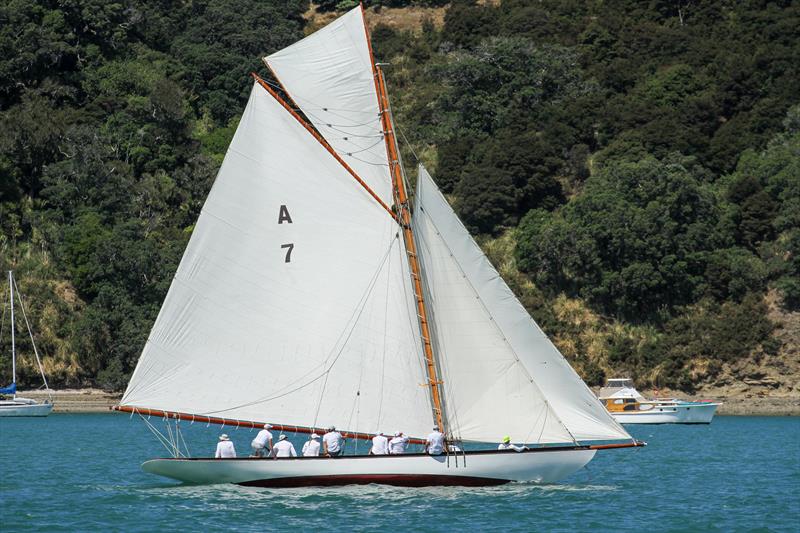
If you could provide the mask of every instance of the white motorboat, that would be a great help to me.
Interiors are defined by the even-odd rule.
[[[608,379],[606,386],[599,392],[599,397],[614,418],[623,424],[710,424],[717,408],[722,404],[710,401],[688,401],[671,398],[659,398],[651,400],[645,399],[635,388],[631,379],[625,378]]]
[[[48,393],[49,398],[42,403],[31,399],[22,398],[17,396],[16,370],[16,363],[17,355],[16,350],[14,301],[16,284],[12,271],[8,271],[9,297],[11,339],[12,383],[5,387],[0,388],[0,417],[41,417],[48,416],[53,408],[52,397],[49,395],[50,391],[39,356],[23,304],[22,298],[18,290],[16,295],[18,303],[28,330],[37,364],[45,387]],[[4,316],[6,307],[2,309]]]
[[[641,446],[609,414],[525,310],[464,227],[426,170],[420,166],[414,203],[408,197],[383,75],[372,54],[363,12],[360,6],[305,39],[264,59],[278,83],[256,77],[248,103],[141,356],[117,411],[166,418],[169,430],[159,434],[171,457],[144,462],[143,470],[189,483],[234,483],[272,487],[364,483],[411,485],[488,485],[513,481],[555,482],[581,468],[601,449]],[[190,458],[180,433],[180,420],[255,429],[267,422],[277,431],[319,433],[321,425],[337,424],[347,439],[370,439],[380,430],[403,430],[418,445],[434,425],[441,427],[455,450],[461,442],[497,443],[504,436],[529,446],[529,451],[450,451],[446,455],[348,456],[338,458],[234,459]],[[274,87],[292,98],[284,102]]]

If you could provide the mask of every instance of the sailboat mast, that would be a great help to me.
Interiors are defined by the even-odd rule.
[[[11,341],[12,363],[12,384],[16,383],[16,364],[15,341],[15,336],[14,305],[13,278],[11,269],[8,273],[10,295],[11,321]]]
[[[443,414],[441,385],[442,381],[438,378],[436,362],[433,351],[422,284],[421,271],[411,224],[411,214],[392,121],[385,81],[382,71],[376,63],[373,53],[368,29],[364,18],[364,24],[377,93],[382,124],[393,184],[395,207],[400,218],[410,268],[423,344],[424,354],[435,420],[441,431],[447,433]],[[362,5],[362,18],[364,14]]]

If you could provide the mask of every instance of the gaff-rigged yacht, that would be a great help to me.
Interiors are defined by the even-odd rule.
[[[498,442],[504,435],[531,448],[527,451],[460,451],[443,455],[348,456],[339,458],[223,459],[184,457],[177,438],[167,440],[172,457],[144,462],[145,471],[191,483],[232,483],[273,487],[367,483],[406,485],[487,485],[516,481],[552,482],[568,476],[590,461],[598,449],[642,446],[616,423],[524,309],[454,213],[425,169],[420,167],[414,204],[408,197],[383,75],[372,55],[363,10],[358,7],[312,35],[264,59],[289,102],[282,99],[272,85],[257,76],[245,111],[128,387],[117,410],[148,416],[256,428],[268,421],[278,431],[320,433],[320,427],[335,423],[349,439],[369,439],[380,430],[402,430],[419,444],[435,424],[444,429],[450,441]]]
[[[11,358],[12,368],[12,381],[10,385],[0,388],[0,417],[43,417],[48,416],[54,407],[45,375],[23,304],[22,298],[16,285],[13,272],[8,270],[9,295],[10,325]],[[23,314],[34,352],[37,364],[42,378],[43,384],[48,394],[48,399],[43,402],[38,402],[32,399],[17,397],[16,368],[16,342],[15,331],[16,327],[14,310],[15,304],[15,288],[17,288],[16,296],[19,307]],[[4,319],[6,307],[4,305],[2,314]]]
[[[693,402],[671,398],[659,398],[652,400],[645,399],[634,386],[633,381],[628,378],[613,378],[608,380],[605,387],[600,390],[599,397],[614,418],[621,424],[710,424],[717,409],[722,404],[706,400]]]

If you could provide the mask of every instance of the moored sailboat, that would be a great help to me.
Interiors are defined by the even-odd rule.
[[[144,462],[145,471],[188,482],[288,486],[378,482],[401,485],[485,485],[516,481],[552,482],[571,474],[591,460],[598,449],[640,446],[609,414],[531,318],[473,240],[422,166],[413,205],[408,197],[383,76],[372,55],[362,8],[356,8],[312,35],[264,59],[303,117],[266,82],[257,76],[245,111],[118,411],[241,427],[257,427],[267,422],[280,431],[321,432],[320,426],[333,423],[346,429],[345,438],[367,439],[388,428],[401,428],[419,443],[434,425],[443,429],[451,442],[497,442],[504,434],[531,447],[522,453],[493,450],[448,452],[440,457],[421,454],[327,458],[237,459],[187,458],[173,445],[173,457]]]
[[[8,273],[9,293],[10,325],[11,360],[12,366],[12,381],[10,385],[0,388],[0,412],[0,417],[44,417],[49,415],[54,406],[43,368],[23,304],[22,298],[17,288],[16,300],[23,315],[30,338],[39,371],[45,388],[48,394],[48,399],[42,402],[17,396],[17,356],[15,331],[16,327],[15,318],[15,294],[16,282],[12,273],[9,269]]]

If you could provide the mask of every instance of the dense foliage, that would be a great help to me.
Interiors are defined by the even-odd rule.
[[[796,2],[633,1],[587,2],[564,0],[481,2],[457,0],[447,4],[443,22],[406,30],[380,25],[372,32],[376,55],[386,62],[397,122],[473,232],[516,242],[507,254],[521,271],[503,272],[545,330],[572,347],[571,359],[591,383],[601,381],[607,368],[628,372],[645,381],[688,388],[714,376],[724,362],[777,350],[763,295],[776,290],[784,310],[800,309],[800,15]],[[120,389],[132,370],[236,124],[261,56],[301,38],[308,1],[200,0],[189,2],[10,0],[0,8],[0,269],[14,268],[29,305],[48,373],[57,385],[93,384]],[[612,327],[600,338],[601,356],[589,356],[589,344],[552,304],[564,297],[580,300]],[[385,0],[365,3],[370,7],[444,7],[439,0]],[[319,11],[349,8],[349,0],[318,1]],[[0,376],[6,376],[8,337],[0,337]],[[35,383],[33,365],[22,364],[21,382]]]

